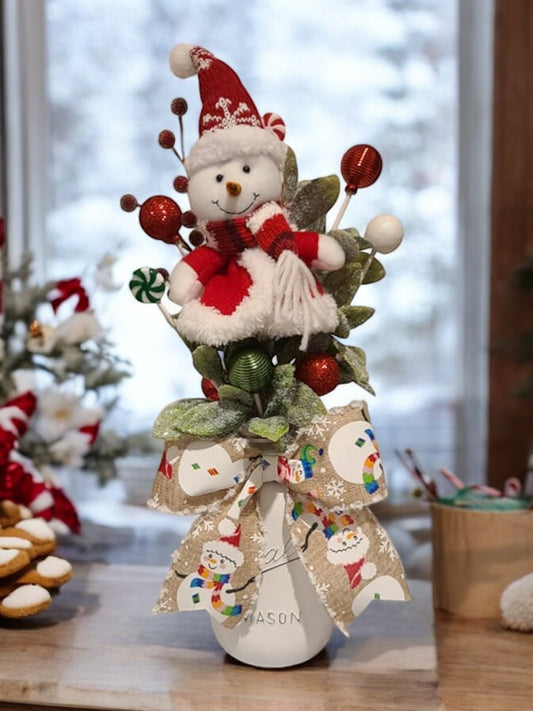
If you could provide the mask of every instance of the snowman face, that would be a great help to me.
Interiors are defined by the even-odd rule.
[[[282,178],[279,168],[269,156],[258,155],[235,158],[229,161],[206,167],[191,175],[188,185],[188,195],[192,210],[198,219],[205,221],[214,221],[227,220],[246,215],[263,203],[281,198]]]
[[[207,545],[204,547],[201,558],[201,562],[203,566],[213,573],[226,574],[232,574],[236,569],[236,565],[234,561],[218,552],[211,543],[211,546]]]
[[[351,563],[356,562],[365,556],[369,547],[369,540],[360,527],[354,528],[345,528],[339,531],[328,540],[328,545],[327,558],[331,563],[339,565],[345,565]]]

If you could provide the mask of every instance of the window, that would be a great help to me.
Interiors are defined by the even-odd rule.
[[[182,171],[172,154],[156,145],[160,129],[176,127],[168,105],[175,96],[184,96],[191,107],[184,120],[186,148],[197,138],[198,80],[178,80],[167,68],[168,50],[178,41],[189,41],[207,47],[236,70],[262,112],[275,110],[287,124],[287,141],[297,154],[301,179],[338,172],[342,153],[354,143],[371,143],[384,157],[384,170],[378,183],[355,196],[341,226],[363,227],[377,213],[392,212],[404,222],[406,237],[399,251],[382,259],[388,273],[384,282],[361,288],[357,302],[377,308],[374,318],[352,334],[351,342],[365,348],[376,399],[368,398],[393,490],[411,486],[393,451],[411,445],[429,468],[452,463],[458,445],[456,426],[462,396],[458,393],[457,352],[461,348],[459,283],[463,274],[457,234],[458,116],[458,8],[455,0],[403,0],[308,2],[305,9],[275,0],[230,5],[214,0],[199,4],[160,0],[125,1],[45,0],[41,29],[46,40],[46,115],[46,249],[39,248],[49,276],[61,277],[74,270],[90,278],[92,268],[108,250],[117,257],[115,280],[124,287],[106,297],[105,320],[117,345],[134,365],[134,376],[123,389],[122,418],[131,429],[148,428],[158,410],[174,398],[200,395],[199,378],[192,366],[189,352],[152,307],[137,304],[126,287],[132,270],[146,264],[170,268],[178,256],[170,246],[149,241],[133,217],[120,211],[120,195],[131,191],[141,201],[156,193],[172,195],[181,205],[184,197],[173,194],[172,179]],[[343,386],[325,398],[328,406],[367,396],[354,386]]]

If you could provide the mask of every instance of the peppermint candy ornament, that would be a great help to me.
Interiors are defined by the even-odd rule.
[[[129,288],[135,299],[141,303],[159,303],[164,295],[166,287],[166,281],[164,273],[156,269],[148,267],[142,267],[135,270],[129,283]]]
[[[267,113],[262,116],[263,125],[267,128],[274,132],[281,142],[284,140],[286,133],[286,128],[285,124],[283,120],[278,114],[274,113]]]

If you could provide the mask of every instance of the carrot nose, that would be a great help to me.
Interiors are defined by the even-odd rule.
[[[228,181],[226,183],[226,189],[229,195],[235,197],[239,196],[242,190],[241,186],[238,182]]]

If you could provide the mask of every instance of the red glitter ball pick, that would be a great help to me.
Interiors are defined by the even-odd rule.
[[[301,382],[305,383],[319,396],[327,394],[336,388],[340,380],[340,372],[338,363],[334,357],[324,353],[311,353],[303,356],[296,361],[295,366],[295,377]]]
[[[348,149],[343,156],[341,163],[341,172],[343,177],[346,182],[346,192],[353,194],[360,188],[368,187],[374,183],[378,178],[382,169],[382,159],[378,151],[372,146],[365,144],[358,144]]]
[[[179,237],[178,233],[182,223],[181,218],[182,213],[179,207],[171,198],[160,195],[149,197],[142,205],[140,211],[139,219],[141,226],[146,233],[154,239],[160,240],[170,244],[175,244],[179,241]]]

